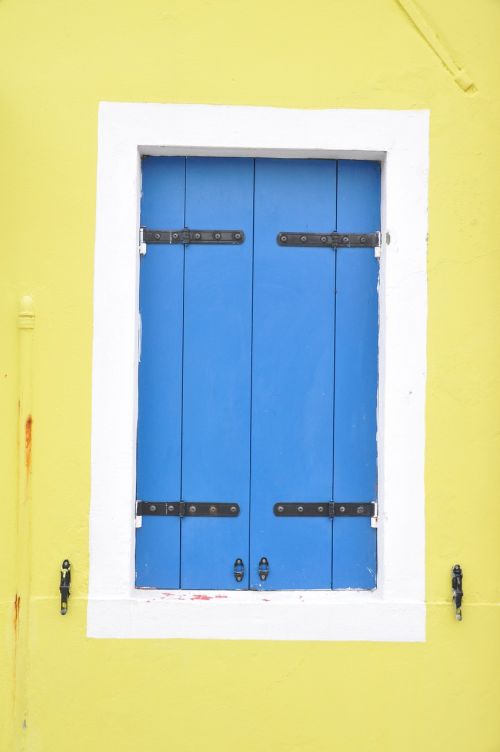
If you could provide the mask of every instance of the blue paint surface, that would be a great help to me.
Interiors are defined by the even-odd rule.
[[[181,588],[247,588],[248,552],[250,449],[250,400],[252,309],[253,197],[254,165],[253,159],[189,158],[187,162],[186,185],[186,225],[193,228],[210,229],[239,229],[245,232],[245,244],[233,246],[190,245],[186,247],[185,261],[182,474],[182,495],[184,500],[235,502],[241,506],[238,518],[184,518],[181,523]],[[234,578],[233,565],[237,558],[243,559],[247,564],[244,580],[238,584]]]
[[[333,394],[335,253],[329,248],[283,248],[276,243],[278,231],[331,231],[336,222],[336,162],[316,160],[260,160],[256,161],[254,309],[252,425],[251,556],[251,588],[268,589],[331,588],[331,522],[324,518],[276,518],[272,506],[279,501],[313,501],[331,498],[333,462]],[[269,577],[263,583],[258,576],[257,565],[263,555],[270,561]]]
[[[141,262],[140,307],[142,322],[142,352],[139,375],[137,499],[238,502],[241,510],[239,518],[144,518],[136,537],[137,587],[212,589],[290,589],[373,588],[376,583],[376,533],[367,519],[275,518],[272,506],[279,501],[372,501],[376,499],[376,415],[378,315],[378,264],[371,249],[283,248],[275,243],[279,230],[366,232],[380,229],[380,171],[378,163],[323,160],[284,160],[157,157],[144,160],[141,224],[150,228],[241,229],[246,233],[243,246],[149,246]],[[238,557],[246,562],[243,582],[236,583],[232,566]],[[257,575],[261,556],[269,560],[269,577],[263,582]]]
[[[181,421],[184,253],[183,246],[149,245],[145,256],[141,256],[140,281],[141,355],[139,367],[139,393],[137,471],[137,498],[146,501],[179,500],[181,489]],[[142,527],[136,531],[136,583],[138,587],[177,588],[180,582],[180,521],[174,518],[144,517]],[[150,228],[184,227],[185,158],[149,158],[143,160],[143,198],[141,208],[141,224]]]
[[[379,265],[372,252],[365,249],[337,249],[335,361],[335,439],[333,496],[336,501],[377,501],[376,415],[378,376],[378,287]],[[333,589],[351,588],[370,589],[376,586],[376,530],[371,527],[369,518],[342,518],[333,522]],[[337,219],[339,232],[367,232],[380,229],[380,168],[377,162],[338,161],[338,208]]]

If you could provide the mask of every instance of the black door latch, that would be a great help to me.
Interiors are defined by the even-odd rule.
[[[261,581],[265,581],[269,574],[270,568],[269,563],[267,558],[263,556],[259,562],[258,571],[259,577]]]
[[[238,583],[242,581],[244,576],[244,563],[241,558],[237,558],[234,563],[233,572],[234,570],[234,575],[235,579]]]
[[[68,608],[68,601],[70,594],[71,569],[69,560],[65,559],[62,563],[61,568],[60,586],[59,588],[61,596],[61,607],[60,611],[61,615],[66,615]]]
[[[452,570],[452,585],[453,601],[455,605],[456,615],[456,619],[461,622],[462,619],[462,608],[461,610],[463,595],[463,574],[461,566],[457,563]]]

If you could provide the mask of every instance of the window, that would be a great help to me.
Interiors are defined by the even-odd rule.
[[[141,511],[136,543],[136,586],[171,589],[373,589],[376,584],[376,531],[368,515],[377,497],[376,425],[378,349],[378,265],[373,248],[283,247],[276,242],[279,232],[368,233],[380,230],[380,164],[370,161],[179,157],[148,157],[143,159],[141,224],[150,229],[187,227],[239,231],[245,240],[241,245],[150,244],[141,259],[140,302],[142,333],[139,389],[137,492]],[[216,516],[222,504],[233,505],[238,515]],[[294,501],[296,516],[279,515]],[[331,501],[337,501],[335,518],[316,513],[332,511]],[[185,516],[179,517],[180,501],[185,502]],[[342,517],[342,509],[359,516]]]
[[[424,474],[426,346],[426,255],[428,152],[428,111],[341,110],[309,111],[246,107],[104,103],[100,105],[94,293],[91,460],[90,561],[87,628],[89,637],[420,641],[425,639],[425,565]],[[138,392],[139,320],[141,157],[194,157],[377,162],[381,165],[381,249],[379,285],[377,460],[379,518],[377,532],[377,585],[375,590],[288,590],[136,589],[135,584],[135,536]],[[300,249],[288,248],[292,258]]]

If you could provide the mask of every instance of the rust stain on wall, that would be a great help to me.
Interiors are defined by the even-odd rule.
[[[13,622],[14,630],[17,637],[19,625],[20,609],[20,604],[21,600],[20,595],[16,593],[14,600],[13,607]]]
[[[31,466],[31,460],[32,438],[32,417],[33,416],[29,415],[26,420],[25,427],[25,463],[27,472],[29,473]]]

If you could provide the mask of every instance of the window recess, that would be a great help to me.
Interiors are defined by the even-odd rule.
[[[136,588],[242,590],[372,589],[376,587],[378,319],[378,293],[380,229],[380,164],[371,161],[181,157],[146,157],[142,163],[140,307],[142,338],[139,384],[137,482]]]

